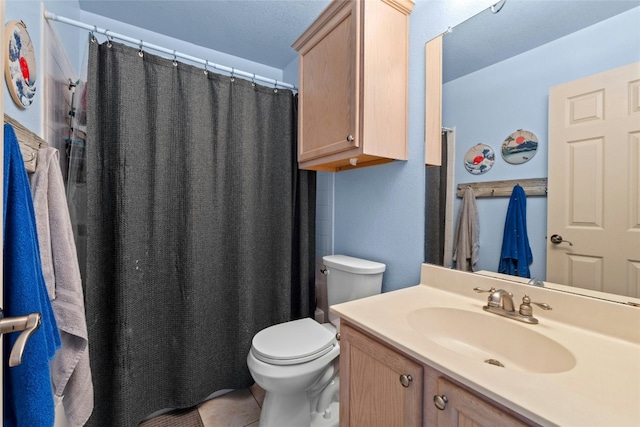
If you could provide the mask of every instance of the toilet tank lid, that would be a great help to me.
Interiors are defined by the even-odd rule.
[[[329,255],[323,257],[323,262],[326,267],[334,268],[343,271],[359,274],[375,274],[384,272],[386,268],[386,264],[343,255]]]

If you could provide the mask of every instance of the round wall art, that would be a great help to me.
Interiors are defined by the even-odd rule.
[[[535,134],[529,131],[519,129],[511,134],[503,141],[501,150],[503,159],[510,164],[521,164],[527,162],[536,154],[538,146],[538,140]]]
[[[468,150],[464,158],[464,164],[467,171],[474,175],[480,175],[490,170],[495,161],[495,154],[493,149],[489,146],[485,144],[477,144]]]
[[[32,105],[35,96],[37,71],[36,64],[36,59],[32,42],[26,28],[26,25],[21,21],[11,21],[7,23],[5,31],[6,40],[5,69],[5,76],[10,93],[14,101],[19,107],[26,108]]]

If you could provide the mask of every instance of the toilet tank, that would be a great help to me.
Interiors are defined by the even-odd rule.
[[[329,255],[323,257],[323,262],[326,268],[325,273],[327,276],[327,297],[329,306],[382,293],[381,292],[382,280],[383,273],[386,268],[385,264],[343,255]],[[330,321],[335,324],[338,317],[330,312],[329,317]]]

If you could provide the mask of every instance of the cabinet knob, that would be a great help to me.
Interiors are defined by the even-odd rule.
[[[409,386],[412,381],[412,379],[411,375],[403,374],[399,377],[400,382],[404,388],[409,387]]]
[[[435,395],[433,398],[434,404],[438,410],[445,410],[446,406],[448,402],[448,398],[444,395]]]
[[[338,331],[335,336],[337,341],[340,341],[341,337],[340,333]]]
[[[346,139],[348,142],[352,142],[354,141],[354,137],[352,135],[348,135]]]

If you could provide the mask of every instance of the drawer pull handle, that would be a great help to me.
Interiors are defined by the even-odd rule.
[[[411,375],[402,374],[399,378],[401,385],[406,388],[406,387],[410,387],[409,386],[412,381],[412,379]]]
[[[448,398],[444,395],[435,395],[433,399],[435,407],[440,410],[445,410],[446,406],[448,402]]]

